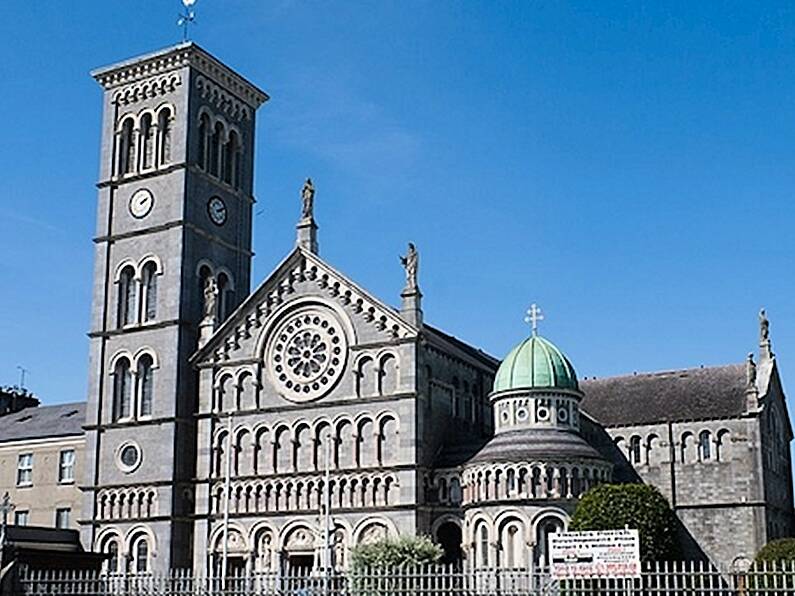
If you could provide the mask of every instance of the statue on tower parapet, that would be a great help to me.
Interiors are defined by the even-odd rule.
[[[313,184],[311,178],[307,178],[306,182],[305,182],[301,192],[302,204],[302,219],[313,219],[313,213],[315,189]]]
[[[217,322],[218,312],[218,308],[217,301],[219,293],[217,282],[213,276],[209,276],[206,281],[204,287],[204,316],[203,321],[213,323]]]
[[[419,256],[415,246],[413,243],[409,242],[408,247],[408,253],[404,256],[400,256],[400,261],[406,272],[406,290],[418,290],[418,285],[417,280],[418,276]]]

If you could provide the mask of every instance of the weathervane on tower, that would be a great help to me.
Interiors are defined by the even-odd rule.
[[[177,22],[178,26],[183,27],[183,42],[187,42],[189,39],[188,30],[189,32],[189,26],[195,22],[195,12],[191,7],[195,4],[197,0],[181,0],[184,7],[184,13],[180,14]]]
[[[538,335],[538,322],[543,320],[544,317],[540,308],[537,304],[533,303],[526,313],[525,322],[531,324],[532,333],[533,337]]]

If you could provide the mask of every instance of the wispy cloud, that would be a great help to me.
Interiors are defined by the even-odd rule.
[[[403,170],[409,169],[420,158],[423,148],[423,140],[420,133],[403,125],[384,108],[355,90],[355,86],[335,76],[304,73],[295,77],[283,91],[289,99],[273,117],[276,140],[328,161],[352,175],[368,177],[399,174]]]
[[[0,220],[7,222],[15,222],[17,223],[35,227],[52,232],[57,232],[61,231],[58,227],[44,220],[7,210],[2,210],[0,213]]]

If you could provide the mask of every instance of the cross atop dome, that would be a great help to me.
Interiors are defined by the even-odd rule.
[[[525,318],[525,322],[530,324],[533,336],[538,336],[538,322],[544,320],[544,317],[540,308],[536,303],[533,303],[527,311]]]

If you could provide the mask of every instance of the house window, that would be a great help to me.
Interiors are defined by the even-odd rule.
[[[14,522],[16,526],[27,526],[29,523],[29,511],[25,510],[17,510],[15,513],[15,520]]]
[[[60,452],[59,461],[59,483],[70,483],[74,482],[75,450],[65,450]]]
[[[59,529],[68,529],[70,525],[70,515],[71,511],[70,508],[56,508],[55,527]]]
[[[20,454],[18,459],[17,480],[17,486],[32,486],[33,458],[33,454]]]

